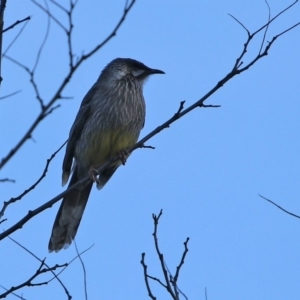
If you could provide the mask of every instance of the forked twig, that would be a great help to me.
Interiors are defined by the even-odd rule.
[[[166,264],[162,253],[159,248],[158,237],[157,233],[158,229],[158,224],[159,220],[162,215],[162,209],[158,215],[153,214],[152,216],[154,224],[154,230],[153,235],[156,252],[160,262],[162,273],[163,271],[164,278],[163,283],[159,278],[149,275],[147,270],[147,266],[145,262],[145,253],[142,253],[141,263],[143,267],[144,279],[149,297],[152,299],[157,299],[153,294],[149,283],[149,279],[158,282],[161,286],[167,290],[172,299],[179,300],[179,294],[181,294],[187,299],[186,295],[179,289],[177,283],[179,276],[180,271],[184,263],[188,250],[187,246],[189,239],[188,237],[184,243],[185,249],[180,260],[179,264],[176,269],[176,273],[174,277],[173,277]]]
[[[10,200],[4,202],[3,206],[0,212],[0,219],[2,218],[4,214],[6,209],[10,204],[14,203],[19,200],[20,200],[27,194],[37,186],[45,177],[48,171],[48,168],[51,162],[59,151],[61,150],[66,143],[67,141],[64,144],[59,147],[59,149],[54,152],[47,161],[41,176],[38,179],[38,180],[27,189],[20,194],[19,196],[11,198]]]

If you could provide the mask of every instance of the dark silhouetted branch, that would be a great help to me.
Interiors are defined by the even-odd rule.
[[[42,263],[43,261],[42,259],[41,259],[31,251],[27,248],[12,238],[10,237],[8,238],[16,244],[23,249],[37,260]],[[60,284],[64,290],[69,300],[73,298],[72,297],[69,292],[65,285],[63,283],[59,278],[58,275],[55,274],[54,270],[49,271],[54,275],[54,277]],[[69,266],[69,263],[65,263],[64,265],[61,265],[63,269],[63,270]],[[50,269],[49,265],[46,264],[44,259],[44,265],[48,268]],[[52,279],[47,281],[47,284],[53,280],[53,277]]]
[[[76,252],[80,261],[83,271],[84,277],[84,284],[85,300],[89,299],[88,298],[87,291],[87,276],[85,266],[80,254],[79,253],[76,241],[74,239],[74,243],[76,251]]]
[[[48,284],[48,282],[47,281],[36,283],[33,282],[34,278],[35,279],[42,274],[43,274],[54,271],[58,269],[66,266],[68,264],[57,265],[59,264],[57,264],[52,267],[46,267],[45,260],[46,259],[43,259],[40,264],[39,268],[36,270],[35,274],[30,277],[29,279],[22,283],[16,286],[14,286],[7,290],[5,293],[1,294],[0,295],[0,299],[5,297],[13,292],[22,288],[26,286],[31,287],[35,286],[39,286]]]
[[[13,179],[5,178],[4,179],[0,179],[0,182],[9,182],[13,183],[17,182]],[[1,212],[0,215],[1,217]]]
[[[8,27],[6,28],[2,31],[3,33],[13,28],[19,24],[23,23],[24,22],[28,21],[32,18],[29,16],[27,16],[27,17],[21,20],[18,20],[14,23]]]
[[[3,79],[1,73],[2,75],[2,49],[3,37],[3,33],[4,15],[4,11],[6,7],[6,0],[0,0],[0,87]]]
[[[53,153],[49,159],[48,158],[42,174],[36,182],[22,193],[19,196],[11,198],[10,200],[4,202],[3,206],[0,212],[0,219],[2,218],[4,214],[6,209],[10,204],[14,203],[19,200],[20,200],[27,194],[37,186],[43,179],[46,175],[48,170],[48,168],[51,162],[56,155],[63,147],[66,144],[67,140],[58,150]]]
[[[0,100],[2,100],[13,96],[19,93],[20,92],[22,91],[20,90],[17,91],[4,96],[0,97]]]
[[[187,254],[188,250],[187,246],[189,239],[188,237],[184,243],[184,251],[181,258],[180,262],[176,270],[174,278],[171,273],[168,269],[165,262],[164,256],[159,248],[158,237],[157,233],[158,231],[158,226],[159,220],[162,215],[162,209],[158,215],[153,214],[152,216],[154,224],[154,230],[153,234],[155,248],[161,267],[164,277],[163,281],[156,277],[149,275],[147,270],[147,266],[145,262],[145,253],[142,253],[141,263],[143,267],[144,278],[148,294],[151,299],[156,299],[151,290],[150,284],[149,283],[149,279],[158,282],[161,286],[167,290],[172,299],[179,300],[179,294],[183,295],[187,299],[186,295],[178,288],[177,282],[179,278],[179,274],[182,267],[184,263],[184,260]]]
[[[292,216],[300,219],[300,216],[290,212],[285,209],[277,204],[271,200],[259,194],[260,197],[269,202],[281,210],[288,214]]]

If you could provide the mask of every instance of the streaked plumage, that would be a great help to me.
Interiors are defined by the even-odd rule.
[[[161,70],[151,69],[136,60],[119,58],[114,60],[105,67],[97,81],[89,91],[83,100],[70,132],[63,164],[62,185],[67,182],[72,171],[73,171],[69,186],[74,184],[86,176],[92,168],[98,168],[108,160],[135,144],[144,125],[145,119],[145,103],[142,90],[145,79],[152,74],[165,74]],[[70,244],[75,236],[82,217],[92,186],[92,182],[81,190],[73,190],[63,199],[54,223],[49,244],[49,252],[58,251]],[[99,177],[98,189],[102,188],[120,165],[122,161],[118,161],[104,170]]]

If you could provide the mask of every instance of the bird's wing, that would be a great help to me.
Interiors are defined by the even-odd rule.
[[[91,112],[90,108],[90,104],[92,100],[97,89],[97,81],[88,92],[84,98],[82,102],[74,122],[71,128],[64,158],[63,164],[62,185],[63,185],[68,181],[73,160],[75,149],[76,144],[86,123],[86,121],[89,117]]]

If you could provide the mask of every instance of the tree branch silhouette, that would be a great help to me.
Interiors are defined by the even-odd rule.
[[[6,6],[6,0],[1,0],[0,5],[0,88],[3,79],[1,73],[2,75],[2,53],[3,35],[3,31],[4,17],[4,13]]]
[[[62,145],[60,146],[58,150],[55,151],[47,161],[42,174],[39,178],[34,184],[24,191],[18,196],[17,197],[13,197],[9,200],[8,201],[4,201],[2,209],[0,211],[0,219],[2,218],[4,214],[6,209],[10,204],[14,203],[19,200],[20,200],[27,194],[31,191],[45,178],[48,171],[49,166],[51,162],[59,151],[61,150],[66,143],[67,141]],[[9,180],[12,182],[15,182],[11,180]],[[9,179],[5,180],[8,181],[8,180]]]
[[[4,293],[0,294],[0,299],[3,298],[4,298],[15,291],[20,289],[26,286],[31,287],[36,286],[40,286],[48,284],[48,282],[47,281],[35,283],[32,281],[42,274],[49,273],[47,272],[52,272],[58,269],[66,266],[66,264],[59,265],[57,264],[51,267],[46,267],[45,260],[47,259],[43,259],[40,264],[40,265],[36,271],[29,279],[22,283],[16,286],[14,286],[9,289]]]
[[[284,212],[292,216],[300,219],[300,216],[293,213],[289,211],[288,211],[279,205],[277,204],[273,201],[259,194],[259,196],[268,202],[272,204]]]
[[[6,28],[2,31],[3,33],[7,31],[12,29],[19,24],[20,24],[24,22],[28,21],[32,18],[29,16],[27,16],[27,17],[21,20],[18,20],[14,23]]]
[[[186,300],[187,299],[186,295],[179,290],[177,283],[179,278],[179,274],[182,267],[188,251],[187,245],[188,245],[189,238],[188,237],[184,243],[184,250],[180,261],[178,267],[177,265],[175,276],[173,276],[167,267],[163,253],[160,251],[158,239],[158,228],[159,220],[162,215],[162,209],[158,215],[153,214],[152,216],[154,224],[154,230],[153,234],[155,248],[161,267],[164,279],[164,283],[159,278],[149,275],[147,270],[147,266],[145,262],[145,253],[142,253],[141,263],[143,267],[144,278],[149,298],[153,299],[153,300],[157,298],[153,295],[148,279],[158,282],[162,287],[166,289],[171,298],[175,300],[179,300],[180,294],[184,296]]]
[[[94,245],[91,246],[79,253],[77,248],[76,251],[77,255],[72,259],[69,262],[51,267],[45,262],[47,258],[41,259],[31,251],[27,248],[12,238],[10,236],[9,239],[20,247],[41,263],[38,269],[30,278],[26,280],[22,283],[16,286],[11,287],[9,290],[2,286],[1,287],[7,291],[0,295],[0,299],[4,298],[10,294],[17,296],[14,292],[27,286],[30,287],[35,286],[48,285],[52,280],[57,280],[63,289],[68,299],[73,299],[69,291],[65,285],[59,277],[59,275],[69,267],[77,258],[83,263],[81,256],[86,252],[90,250]],[[49,272],[52,273],[53,277],[43,282],[37,283],[33,283],[33,280],[41,275]],[[56,274],[55,271],[59,271]],[[25,298],[20,298],[23,299]]]

